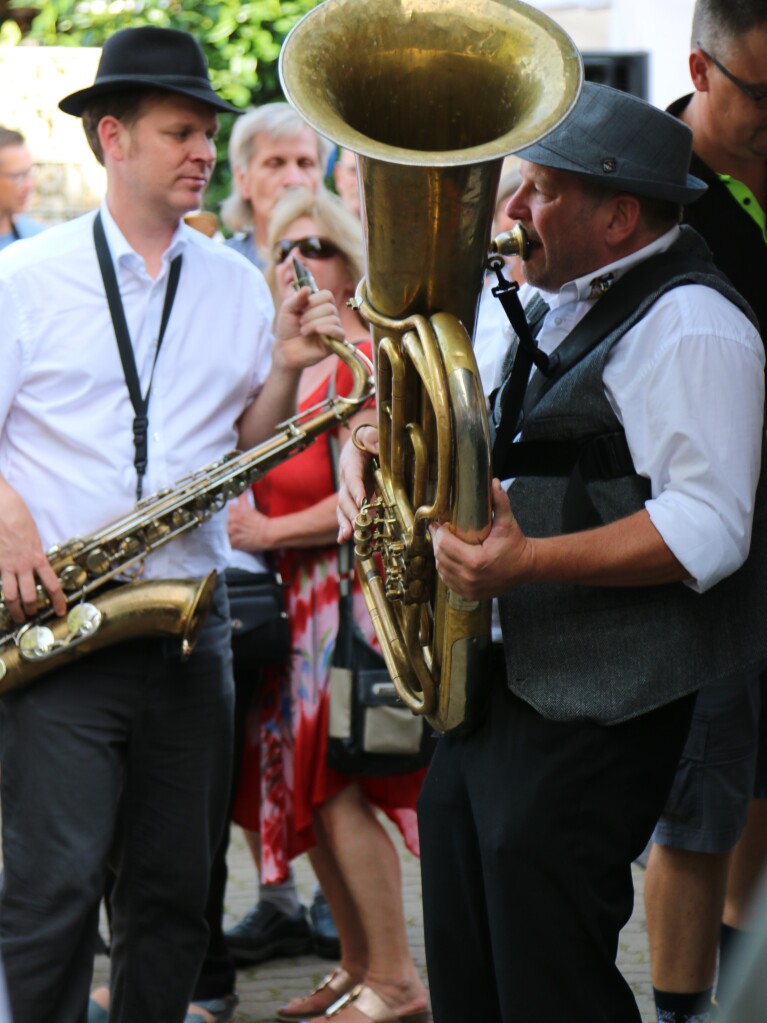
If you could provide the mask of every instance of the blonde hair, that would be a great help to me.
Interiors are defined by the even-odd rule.
[[[235,122],[230,136],[228,153],[230,166],[233,172],[237,170],[244,174],[256,153],[256,136],[261,132],[267,133],[272,139],[285,138],[294,138],[308,129],[316,136],[319,167],[323,173],[332,147],[328,141],[315,132],[287,102],[276,102],[251,109],[242,114]],[[250,203],[241,197],[237,184],[233,181],[231,193],[224,201],[221,208],[221,221],[232,231],[247,231],[253,229],[253,215]]]
[[[280,299],[276,292],[276,266],[273,249],[289,226],[299,218],[308,217],[319,221],[321,236],[332,242],[337,246],[348,269],[353,287],[364,274],[364,251],[362,227],[359,220],[338,197],[322,186],[315,195],[304,187],[291,188],[282,195],[275,205],[270,222],[268,240],[268,263],[264,273],[277,305]]]

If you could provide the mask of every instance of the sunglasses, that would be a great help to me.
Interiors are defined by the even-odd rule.
[[[310,236],[300,239],[284,239],[276,243],[273,252],[273,258],[278,265],[284,262],[293,250],[297,248],[301,256],[311,259],[322,260],[330,259],[339,253],[339,249],[332,241],[314,236]]]
[[[706,58],[712,62],[716,68],[738,88],[742,92],[755,103],[760,104],[767,99],[767,91],[758,92],[750,86],[745,83],[732,73],[712,55],[705,50],[698,41],[697,46]]]

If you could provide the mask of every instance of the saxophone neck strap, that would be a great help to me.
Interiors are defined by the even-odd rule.
[[[133,430],[134,448],[134,463],[137,475],[136,501],[141,500],[148,457],[148,407],[154,371],[175,298],[180,275],[182,258],[179,254],[171,262],[156,348],[146,394],[142,395],[133,347],[128,329],[116,274],[100,213],[95,218],[93,231],[96,251],[127,387],[134,410]]]

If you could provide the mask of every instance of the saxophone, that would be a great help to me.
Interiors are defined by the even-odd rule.
[[[26,684],[77,657],[138,636],[164,636],[180,638],[182,654],[191,653],[214,593],[216,572],[198,579],[140,581],[139,577],[144,560],[152,552],[203,524],[272,468],[304,449],[321,433],[346,420],[373,396],[372,364],[353,344],[324,336],[325,344],[350,367],[353,377],[352,392],[346,397],[333,396],[278,425],[276,436],[244,453],[234,451],[177,481],[175,485],[142,500],[129,514],[84,538],[75,538],[48,550],[47,557],[61,583],[69,609],[65,619],[54,615],[47,592],[37,585],[38,612],[21,626],[12,621],[0,590],[0,694]],[[296,283],[313,285],[310,275],[297,270]],[[135,581],[119,582],[115,577],[131,574]]]

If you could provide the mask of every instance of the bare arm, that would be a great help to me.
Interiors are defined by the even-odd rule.
[[[302,548],[332,544],[336,540],[338,532],[337,510],[338,504],[338,495],[333,493],[309,508],[282,516],[270,517],[254,509],[245,498],[241,498],[230,506],[228,525],[229,539],[234,548],[250,551],[280,548]],[[349,429],[339,430],[339,442],[343,444],[357,426],[369,420],[371,413],[362,411],[349,418]]]
[[[66,601],[59,582],[45,555],[36,525],[26,505],[20,495],[0,476],[0,578],[3,590],[3,596],[13,620],[19,624],[37,611],[36,585],[39,580],[49,593],[56,613],[62,615],[66,613]]]
[[[326,357],[328,350],[321,338],[323,334],[342,340],[345,335],[330,292],[322,291],[311,294],[308,288],[303,288],[282,302],[276,320],[272,367],[261,391],[239,419],[238,426],[240,448],[244,451],[273,436],[277,423],[291,417],[296,410],[299,381],[302,370]]]
[[[645,586],[683,581],[689,574],[671,552],[643,509],[608,525],[586,531],[545,538],[526,537],[519,528],[500,483],[496,480],[493,485],[493,526],[485,541],[477,546],[461,542],[447,527],[431,527],[437,570],[444,583],[468,599],[490,599],[517,585],[533,583],[565,583],[601,586]]]
[[[336,511],[337,499],[335,494],[331,494],[311,507],[295,513],[272,517],[266,515],[254,508],[242,497],[230,506],[228,522],[229,538],[233,548],[249,551],[267,551],[279,548],[304,548],[329,545],[335,541],[337,532]]]
[[[432,526],[432,536],[437,570],[444,583],[467,599],[488,599],[520,584],[553,582],[606,586],[643,586],[683,581],[689,574],[672,553],[644,509],[613,523],[591,530],[545,538],[526,537],[519,528],[499,480],[493,481],[493,525],[485,541],[479,545],[467,544],[457,538],[447,526]],[[361,440],[368,450],[364,452],[347,443],[341,457],[338,519],[340,541],[352,536],[353,520],[368,490],[371,459],[377,447],[377,431],[372,428],[362,432]]]

